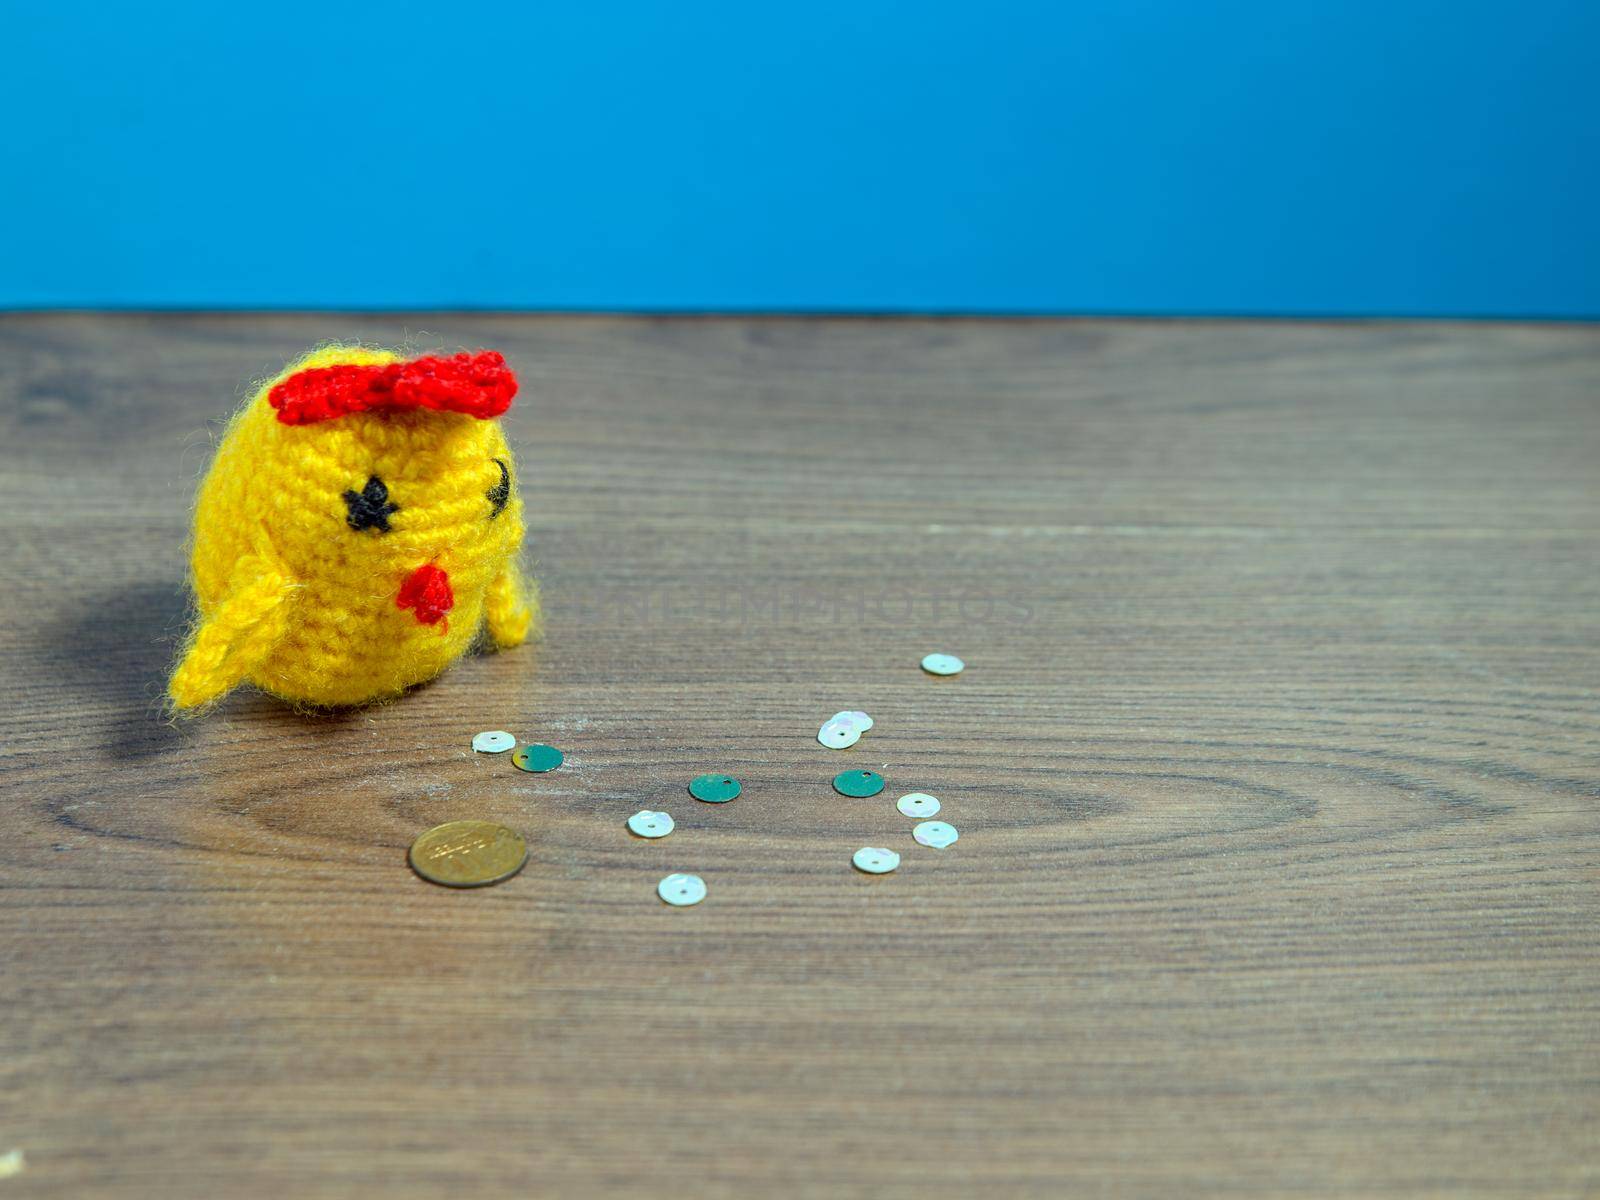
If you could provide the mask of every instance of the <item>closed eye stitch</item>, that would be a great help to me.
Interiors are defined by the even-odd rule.
[[[499,516],[509,502],[511,482],[509,470],[505,462],[497,458],[493,460],[500,469],[501,477],[500,481],[486,492],[486,497],[491,503],[493,507],[490,515],[490,521]]]

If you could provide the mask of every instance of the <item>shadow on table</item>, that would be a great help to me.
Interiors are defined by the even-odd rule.
[[[213,714],[193,720],[175,719],[165,708],[165,685],[188,627],[189,603],[186,588],[179,582],[145,581],[104,594],[91,594],[63,610],[45,630],[40,648],[43,668],[53,676],[47,683],[68,693],[81,721],[95,721],[102,727],[106,757],[121,762],[149,759],[191,744],[199,721],[220,717],[273,724],[286,720],[330,728],[344,727],[356,716],[356,710],[300,713],[247,687],[225,700]]]

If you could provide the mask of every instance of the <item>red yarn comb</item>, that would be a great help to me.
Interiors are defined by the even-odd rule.
[[[449,357],[426,356],[407,362],[382,365],[339,365],[301,370],[273,387],[267,397],[280,422],[291,425],[309,424],[354,413],[383,410],[426,409],[461,413],[481,419],[497,417],[508,409],[519,385],[500,352],[483,351],[476,354],[458,353]]]

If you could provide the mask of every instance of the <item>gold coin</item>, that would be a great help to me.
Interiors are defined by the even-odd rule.
[[[438,826],[418,836],[409,850],[409,860],[414,870],[425,879],[445,886],[463,888],[492,885],[509,878],[522,869],[527,859],[527,848],[523,837],[503,826],[482,820],[460,820]]]

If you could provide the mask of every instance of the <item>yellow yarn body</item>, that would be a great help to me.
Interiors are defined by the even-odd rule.
[[[516,565],[524,530],[513,461],[498,422],[451,412],[420,410],[361,412],[307,425],[282,424],[266,398],[272,386],[298,371],[341,364],[372,365],[397,361],[391,352],[332,346],[309,355],[266,384],[232,420],[199,493],[194,519],[192,569],[200,620],[168,689],[179,710],[206,704],[245,680],[290,701],[317,706],[351,705],[392,696],[437,674],[467,649],[485,626],[496,646],[516,646],[528,636],[537,620],[537,596]],[[442,620],[426,623],[396,601],[409,575],[430,564],[446,574],[454,602]],[[388,530],[352,528],[346,492],[359,492],[373,478],[383,481],[392,507]],[[489,494],[503,480],[500,463],[514,483],[498,514]]]

